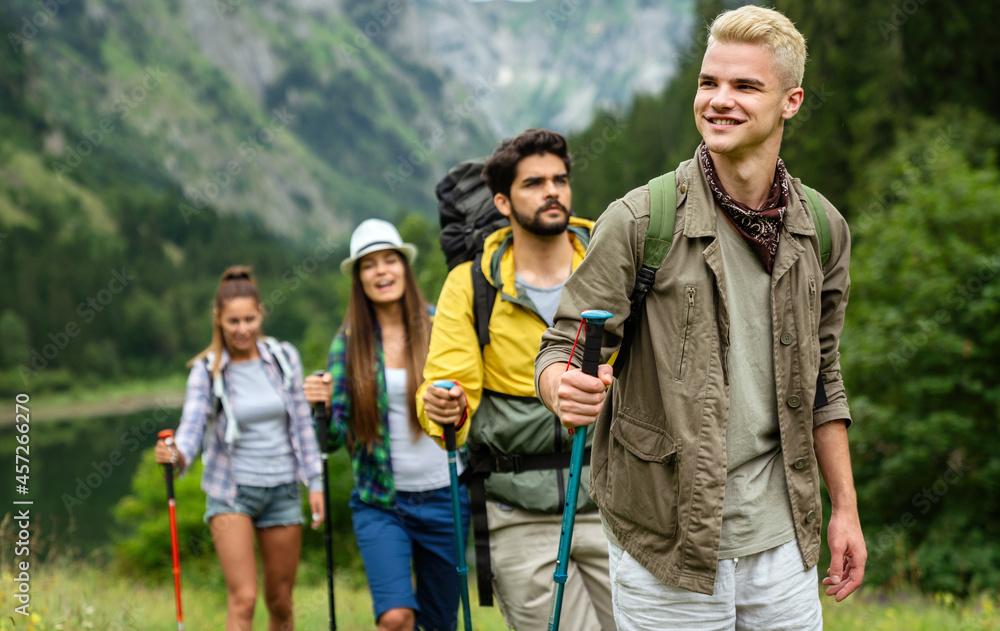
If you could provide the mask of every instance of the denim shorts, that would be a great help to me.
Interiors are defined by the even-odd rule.
[[[355,535],[367,576],[376,624],[381,615],[392,608],[412,608],[416,614],[416,626],[427,631],[451,631],[458,628],[457,618],[460,594],[455,545],[455,529],[450,488],[444,488],[420,492],[397,492],[395,507],[389,510],[362,503],[355,489],[349,503]],[[459,494],[463,533],[468,533],[470,511],[467,493],[463,485]],[[412,575],[416,571],[416,588]]]
[[[266,528],[275,526],[300,525],[304,523],[298,483],[293,482],[273,487],[262,487],[237,485],[237,495],[233,505],[227,505],[209,496],[206,501],[206,512],[204,518],[206,523],[217,515],[235,513],[250,516],[255,528]]]

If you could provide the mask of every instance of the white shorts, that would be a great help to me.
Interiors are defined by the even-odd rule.
[[[706,595],[666,585],[643,567],[630,554],[609,541],[609,563],[614,617],[619,631],[821,631],[823,624],[816,567],[804,571],[798,543],[794,540],[761,553],[735,559],[719,560],[714,595]]]

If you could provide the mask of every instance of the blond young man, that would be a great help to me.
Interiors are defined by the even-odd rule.
[[[608,538],[615,619],[619,629],[785,629],[798,631],[822,628],[817,569],[821,540],[820,472],[829,490],[833,510],[827,537],[833,560],[823,581],[828,595],[842,601],[862,583],[866,558],[850,464],[847,427],[851,422],[839,366],[839,342],[849,290],[849,231],[843,218],[827,200],[821,202],[830,225],[829,260],[821,262],[821,247],[802,185],[788,174],[778,156],[784,123],[801,107],[806,41],[784,14],[747,5],[720,15],[712,24],[694,101],[695,121],[704,141],[693,158],[676,168],[676,220],[672,243],[635,327],[630,353],[616,380],[609,365],[602,365],[597,378],[564,369],[582,309],[601,308],[616,314],[605,326],[604,361],[620,348],[629,301],[649,222],[649,187],[638,188],[612,204],[597,223],[587,258],[565,285],[554,326],[545,333],[536,363],[536,386],[544,402],[568,425],[595,424],[590,492],[599,506]]]

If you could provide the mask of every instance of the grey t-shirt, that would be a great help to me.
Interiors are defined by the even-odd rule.
[[[536,287],[526,282],[519,274],[515,273],[515,287],[519,290],[523,290],[527,296],[535,306],[537,312],[549,326],[553,326],[554,316],[557,309],[562,289],[565,284],[565,280],[556,286],[543,288]]]
[[[726,484],[719,558],[733,558],[765,551],[794,539],[794,527],[781,449],[774,373],[771,299],[771,278],[756,254],[719,212],[717,226],[730,320],[728,364],[730,388],[730,407],[726,433],[728,475]]]
[[[237,484],[262,487],[273,487],[295,481],[295,463],[289,435],[284,404],[280,395],[265,373],[262,360],[258,359],[231,364],[228,369],[228,378],[233,394],[232,399],[233,411],[237,418],[241,434],[233,449],[233,463],[234,479]]]

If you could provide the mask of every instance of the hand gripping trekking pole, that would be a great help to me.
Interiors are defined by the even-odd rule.
[[[460,579],[461,599],[464,615],[464,631],[471,631],[472,627],[467,574],[468,570],[466,562],[459,493],[459,484],[456,459],[456,440],[454,424],[442,424],[448,457],[453,517],[455,533],[456,558],[458,563],[457,570]],[[437,380],[433,385],[440,388],[450,389],[456,384],[450,380]]]
[[[180,567],[176,518],[176,505],[173,481],[173,464],[169,462],[164,464],[164,470],[167,494],[171,536],[174,581],[177,615],[177,625],[178,631],[184,631],[183,619],[181,597]],[[170,446],[174,444],[173,436],[174,432],[168,429],[158,432],[158,438],[163,439],[166,445]]]
[[[317,440],[320,446],[321,464],[321,475],[325,516],[324,523],[324,537],[326,556],[326,565],[328,585],[329,631],[336,631],[335,603],[334,594],[334,574],[332,536],[332,522],[330,508],[330,494],[327,463],[329,454],[328,439],[330,416],[325,401],[314,405],[313,409],[316,429]],[[312,375],[322,375],[323,371],[317,371]]]
[[[554,577],[555,587],[552,599],[548,631],[558,631],[559,627],[563,593],[568,574],[569,555],[574,527],[578,493],[583,459],[586,446],[587,426],[580,426],[575,429],[565,500],[560,538]],[[586,375],[597,376],[603,335],[603,323],[613,315],[604,310],[586,310],[581,315],[586,325],[582,370]]]

